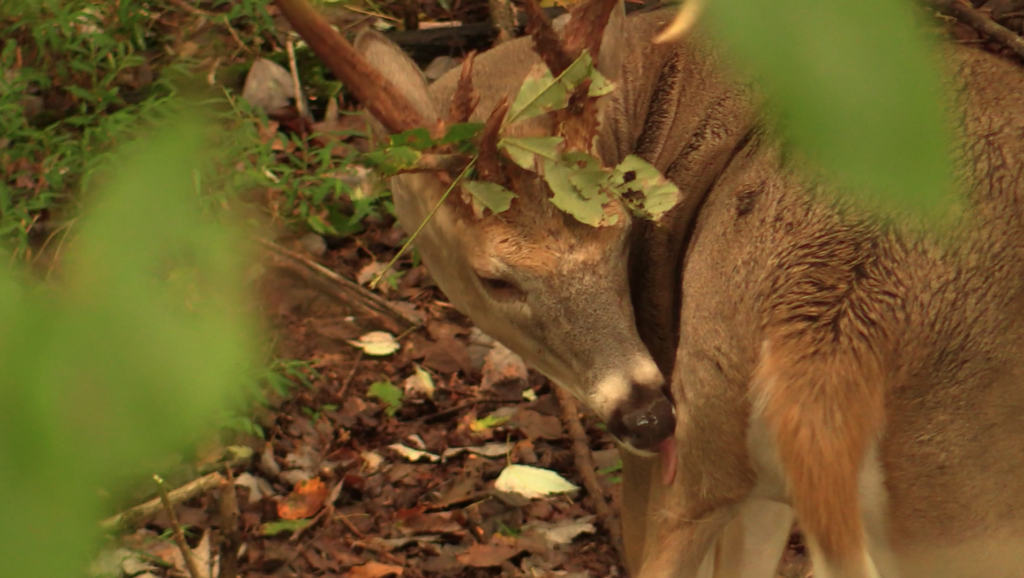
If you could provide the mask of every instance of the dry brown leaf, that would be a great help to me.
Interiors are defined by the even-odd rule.
[[[382,578],[386,576],[402,576],[404,569],[399,566],[383,564],[375,561],[371,561],[359,566],[354,566],[344,575],[348,578]]]
[[[483,568],[500,566],[505,561],[511,558],[523,549],[517,545],[516,539],[498,534],[494,534],[488,544],[475,543],[469,547],[467,552],[458,556],[458,561],[468,566]]]

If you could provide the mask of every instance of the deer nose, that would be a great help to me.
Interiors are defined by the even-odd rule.
[[[635,393],[616,413],[615,423],[609,424],[609,430],[621,441],[639,450],[652,450],[664,439],[674,434],[676,422],[674,406],[671,400],[662,392],[645,388],[635,388]]]

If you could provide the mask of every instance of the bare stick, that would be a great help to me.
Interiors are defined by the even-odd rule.
[[[226,468],[225,478],[220,487],[220,500],[221,534],[219,558],[220,562],[219,578],[236,578],[238,571],[238,561],[239,537],[238,527],[239,511],[233,475],[230,468]]]
[[[615,523],[611,509],[605,499],[603,489],[597,479],[592,454],[587,441],[587,437],[579,418],[575,399],[563,388],[556,386],[554,389],[562,410],[562,417],[572,441],[572,448],[577,469],[582,479],[585,488],[594,501],[596,513],[600,522],[608,533],[621,560],[625,560],[624,551],[620,527]]]
[[[201,572],[191,549],[188,545],[186,541],[178,519],[172,503],[169,497],[164,480],[158,474],[152,477],[156,481],[161,502],[165,511],[168,515],[171,525],[173,538],[179,549],[183,557],[191,578],[205,578],[205,574]]]
[[[298,73],[294,44],[290,38],[286,42],[286,48],[289,60],[289,65],[295,93],[296,107],[300,116],[305,117],[309,116]]]
[[[387,264],[383,270],[377,274],[375,278],[370,282],[369,286],[374,289],[384,276],[394,265],[401,256],[408,248],[441,206],[455,187],[468,172],[472,167],[474,163],[471,161],[451,184],[436,204],[406,242],[402,245],[397,253]]]
[[[419,320],[410,316],[372,292],[300,254],[289,250],[273,242],[257,237],[257,241],[272,252],[301,266],[308,271],[330,282],[331,285],[350,297],[354,298],[357,304],[377,314],[383,314],[390,318],[401,322],[408,327],[417,327],[422,324]]]
[[[354,362],[353,361],[353,366],[339,390],[337,397],[339,400],[344,401],[344,397],[356,374],[358,368],[363,356],[364,351],[360,349]]]
[[[991,19],[981,12],[975,9],[968,3],[957,0],[931,0],[932,4],[940,11],[954,17],[1013,50],[1020,58],[1024,59],[1024,40],[1020,36]]]
[[[101,522],[101,529],[108,531],[126,531],[132,529],[138,522],[155,514],[162,507],[161,498],[155,498],[149,501],[122,512]],[[183,502],[218,486],[225,478],[218,472],[213,472],[168,493],[169,500],[175,504]]]
[[[416,110],[387,79],[361,56],[352,45],[342,38],[306,0],[275,0],[275,3],[295,30],[339,80],[343,82],[367,109],[392,133],[398,133],[427,125],[425,121]]]

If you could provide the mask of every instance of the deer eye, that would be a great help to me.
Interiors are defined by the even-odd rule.
[[[525,293],[514,283],[505,279],[492,277],[478,276],[482,286],[492,297],[498,300],[521,300],[525,298]]]

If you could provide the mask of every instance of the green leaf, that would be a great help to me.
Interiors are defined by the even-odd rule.
[[[434,145],[435,141],[432,139],[428,130],[424,128],[416,128],[390,136],[390,148],[401,147],[407,147],[415,150],[422,151]]]
[[[300,519],[296,520],[279,520],[265,523],[261,528],[262,534],[269,537],[278,535],[284,533],[293,533],[303,529],[312,523],[313,519]]]
[[[378,171],[384,177],[394,176],[400,172],[415,167],[421,156],[420,152],[408,146],[398,146],[376,151],[372,151],[363,155],[363,160]]]
[[[444,137],[443,137],[436,143],[440,145],[467,142],[474,138],[483,128],[483,123],[472,122],[462,123],[453,124],[448,130]]]
[[[593,66],[592,60],[588,52],[584,51],[558,78],[554,78],[551,72],[542,64],[536,66],[526,77],[506,117],[507,124],[537,116],[567,106],[569,94],[587,78],[592,78],[592,83],[588,93],[591,97],[609,93],[614,87]]]
[[[394,416],[401,407],[404,394],[400,388],[394,385],[388,380],[372,383],[367,392],[368,397],[376,398],[386,405],[385,413],[390,416]]]
[[[943,113],[936,59],[915,18],[916,7],[902,0],[862,0],[854,2],[821,2],[817,0],[787,0],[768,2],[756,0],[709,2],[706,16],[724,42],[762,77],[778,110],[784,132],[797,149],[844,184],[872,197],[919,209],[938,208],[952,190],[949,121]]]
[[[612,215],[610,219],[604,210],[604,205],[611,200],[607,193],[599,189],[586,191],[586,196],[573,184],[573,177],[577,175],[582,171],[572,165],[559,161],[553,161],[545,159],[543,164],[544,168],[544,177],[553,194],[551,201],[555,206],[587,225],[598,227],[611,225],[617,222],[617,215]]]
[[[512,199],[516,197],[515,193],[496,183],[481,181],[462,181],[463,188],[470,193],[474,201],[484,207],[491,210],[495,214],[503,212],[509,209],[511,205]]]
[[[497,427],[507,422],[511,419],[511,416],[495,416],[493,413],[483,418],[478,419],[470,424],[470,430],[476,432]]]
[[[556,136],[546,137],[505,138],[498,141],[498,148],[506,150],[511,160],[524,169],[531,171],[536,171],[536,155],[548,159],[557,161],[560,157],[559,149],[564,139]]]
[[[552,110],[564,108],[567,104],[567,93],[565,87],[555,79],[549,70],[543,65],[539,65],[525,78],[506,118],[506,124],[540,115]]]
[[[571,170],[570,181],[582,197],[587,201],[597,198],[601,199],[602,205],[607,202],[607,195],[601,197],[601,194],[609,190],[612,176],[612,172],[603,168],[598,160],[589,154],[575,151],[564,154],[563,161]]]
[[[611,183],[615,191],[637,217],[654,220],[658,220],[681,201],[681,193],[677,186],[666,178],[652,165],[635,155],[629,155],[615,168]]]

